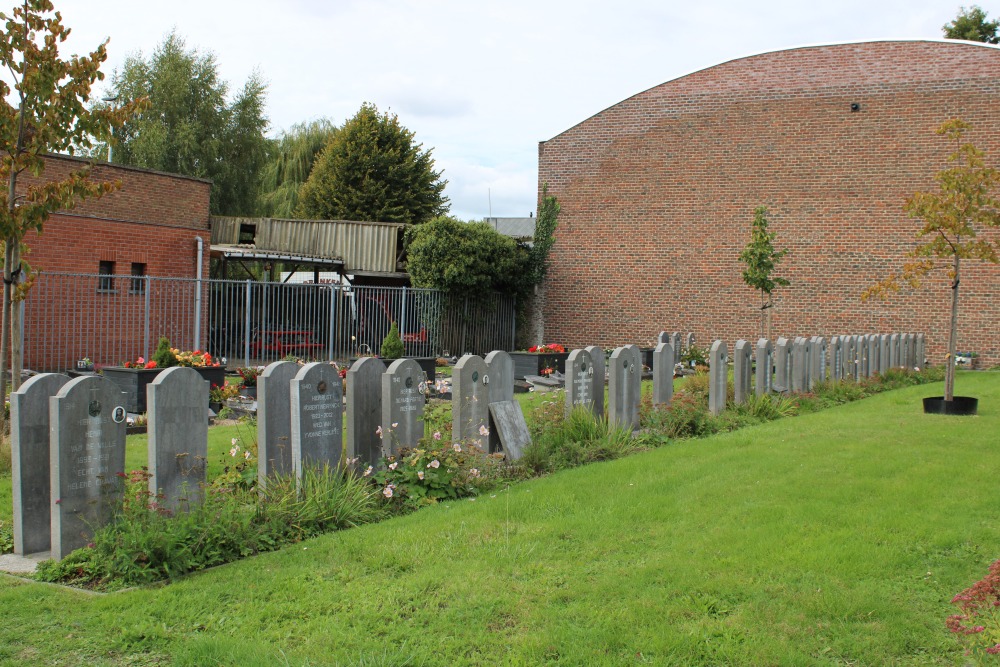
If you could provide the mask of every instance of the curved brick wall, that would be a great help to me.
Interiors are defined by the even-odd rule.
[[[974,125],[973,140],[988,152],[988,162],[1000,166],[1000,48],[961,42],[897,41],[818,46],[768,53],[724,63],[657,86],[603,111],[539,146],[539,187],[546,182],[563,207],[546,284],[545,339],[570,345],[652,343],[660,330],[695,331],[700,345],[713,338],[757,340],[759,329],[757,297],[741,280],[738,254],[747,243],[754,207],[765,204],[780,246],[792,250],[779,269],[793,286],[776,292],[773,335],[833,335],[849,333],[926,332],[930,359],[941,362],[946,345],[950,297],[944,270],[932,276],[921,290],[905,292],[886,303],[860,303],[862,288],[901,265],[904,253],[913,246],[917,224],[901,212],[906,195],[931,187],[951,148],[933,132],[947,118],[960,117]],[[979,351],[987,364],[1000,363],[1000,267],[967,262],[963,268],[959,349]]]

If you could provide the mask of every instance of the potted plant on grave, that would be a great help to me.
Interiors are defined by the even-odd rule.
[[[565,347],[559,344],[544,344],[529,347],[527,351],[518,351],[509,353],[514,363],[514,378],[523,380],[527,375],[543,375],[542,370],[550,369],[546,375],[556,371],[565,374],[565,364],[568,357]]]
[[[918,245],[907,254],[910,259],[899,273],[895,273],[865,290],[862,295],[862,301],[874,296],[885,298],[889,293],[898,291],[904,282],[915,288],[941,263],[946,265],[951,292],[951,304],[944,395],[923,399],[924,412],[961,415],[976,414],[979,399],[954,395],[955,365],[958,325],[960,273],[962,259],[975,259],[996,264],[999,260],[997,243],[978,238],[976,234],[990,227],[1000,227],[1000,171],[986,165],[984,152],[962,137],[971,127],[961,119],[945,121],[936,132],[954,142],[955,150],[947,159],[951,165],[934,176],[939,186],[936,192],[917,192],[905,201],[904,210],[909,216],[922,221],[924,226],[917,232]]]
[[[176,366],[190,366],[212,384],[222,386],[225,381],[225,368],[209,354],[200,350],[184,351],[171,347],[166,337],[161,337],[156,350],[149,361],[140,356],[134,361],[124,361],[120,367],[103,367],[102,372],[105,377],[115,382],[126,394],[125,408],[130,412],[140,414],[146,412],[146,388],[164,369]]]
[[[241,379],[240,384],[240,394],[247,397],[256,398],[257,394],[257,387],[258,377],[261,372],[260,367],[239,367],[235,370]]]

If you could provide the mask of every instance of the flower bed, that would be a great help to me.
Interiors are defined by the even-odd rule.
[[[125,406],[128,411],[134,413],[144,413],[147,409],[147,398],[146,387],[165,369],[159,368],[113,367],[105,367],[102,372],[105,377],[114,382],[127,394],[125,402]],[[212,385],[225,386],[225,368],[221,366],[196,366],[192,368]]]

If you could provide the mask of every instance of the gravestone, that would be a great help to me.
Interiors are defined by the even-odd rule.
[[[832,381],[839,381],[843,379],[843,353],[844,337],[840,336],[833,336],[830,341],[829,348],[829,376]]]
[[[126,396],[114,382],[101,376],[86,376],[69,381],[49,400],[50,422],[51,554],[53,559],[60,560],[70,552],[87,544],[95,528],[107,522],[120,501],[122,490],[120,475],[125,474]]]
[[[346,408],[347,456],[349,460],[358,459],[358,467],[362,470],[377,463],[382,455],[382,441],[377,432],[382,423],[382,376],[386,368],[382,360],[372,357],[362,357],[352,364],[346,375]]]
[[[594,413],[599,418],[603,418],[605,413],[605,390],[607,378],[606,367],[606,359],[604,349],[597,346],[588,346],[584,348],[591,356],[594,371],[592,393],[594,404]]]
[[[486,452],[489,445],[485,435],[489,422],[490,380],[488,367],[483,358],[476,355],[466,354],[458,361],[453,370],[453,392],[452,405],[453,427],[453,440],[471,441]]]
[[[734,402],[738,404],[746,403],[751,393],[752,373],[751,375],[752,363],[751,346],[748,341],[740,339],[736,343],[734,347],[733,364],[734,362]]]
[[[791,391],[798,393],[807,391],[809,386],[810,354],[810,347],[809,340],[803,337],[796,337],[793,342],[792,351]]]
[[[825,338],[820,336],[815,336],[810,339],[810,360],[809,389],[812,390],[816,384],[826,380],[826,372],[827,344]]]
[[[147,386],[148,440],[149,492],[164,495],[159,503],[168,509],[173,510],[198,505],[203,501],[206,477],[208,427],[207,408],[209,397],[209,382],[193,368],[173,367],[163,371]]]
[[[343,448],[343,385],[336,366],[326,362],[316,362],[303,365],[290,383],[290,409],[291,421],[290,435],[292,458],[292,469],[297,480],[301,480],[305,467],[338,469],[340,465]]]
[[[662,343],[667,343],[671,342],[669,333],[665,331],[661,331],[658,335],[657,340],[657,344]]]
[[[892,366],[892,359],[891,336],[887,334],[883,334],[879,336],[879,374],[884,375]]]
[[[652,403],[656,405],[661,404],[668,405],[672,402],[674,369],[675,364],[673,348],[670,342],[660,342],[656,347],[653,354],[653,390]]]
[[[893,368],[897,368],[901,366],[901,346],[899,334],[890,334],[890,366]]]
[[[773,371],[774,367],[773,348],[769,339],[764,338],[760,338],[757,343],[755,356],[756,368],[755,390],[756,396],[760,396],[770,393],[772,389]]]
[[[522,457],[525,448],[531,444],[531,437],[519,402],[515,400],[491,402],[489,406],[492,427],[491,434],[495,429],[499,443],[498,451],[503,451],[507,461],[515,461]]]
[[[48,551],[51,543],[50,444],[50,421],[49,400],[71,379],[66,375],[50,373],[33,376],[10,395],[11,438],[12,454],[14,554],[25,555]]]
[[[268,365],[258,378],[257,418],[258,438],[258,485],[263,489],[269,477],[293,474],[293,465],[291,447],[291,416],[290,401],[291,383],[301,367],[296,363],[287,361],[279,361]]]
[[[725,343],[717,339],[710,348],[709,363],[709,411],[713,414],[719,414],[725,409],[727,396],[728,374],[728,357]]]
[[[565,415],[569,416],[573,409],[580,407],[592,412],[599,420],[604,415],[597,412],[595,404],[594,378],[595,368],[591,353],[584,348],[570,351],[566,364],[566,372]],[[600,390],[603,395],[603,382]]]
[[[627,345],[615,349],[612,353],[609,362],[608,420],[620,428],[635,430],[639,425],[639,406],[641,387],[641,359],[638,347],[634,345]]]
[[[915,361],[914,366],[919,371],[923,371],[925,368],[926,359],[925,354],[925,334],[920,333],[916,334],[914,343],[915,349]]]
[[[844,380],[857,380],[857,353],[855,340],[856,336],[841,336],[842,344],[842,357],[843,365],[842,376]]]
[[[857,376],[858,380],[869,376],[869,362],[867,341],[864,335],[854,336],[855,340],[857,363]]]
[[[514,363],[508,352],[496,350],[489,353],[484,359],[488,369],[489,382],[488,386],[490,403],[514,401],[513,393],[514,387]],[[489,426],[489,434],[487,438],[488,453],[500,452],[503,448],[500,434],[491,419]]]
[[[695,345],[695,333],[688,333],[686,337],[685,344],[685,351],[690,351]]]
[[[909,333],[905,335],[905,343],[904,348],[906,352],[905,363],[905,367],[909,370],[914,370],[916,363],[915,334]]]
[[[879,342],[881,338],[877,335],[871,334],[865,337],[865,344],[867,348],[868,360],[868,377],[872,377],[876,375],[880,372],[880,347]]]
[[[400,448],[416,448],[424,434],[423,416],[425,405],[425,375],[418,362],[412,359],[397,359],[391,363],[381,378],[382,412],[381,423],[383,448],[387,455],[397,455]]]
[[[773,357],[775,365],[775,374],[772,387],[774,391],[783,392],[788,392],[791,388],[791,341],[783,337],[779,337],[773,353]]]

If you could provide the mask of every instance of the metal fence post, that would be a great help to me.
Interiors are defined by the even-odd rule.
[[[400,320],[400,339],[402,340],[406,331],[407,296],[407,288],[404,284],[402,288],[402,300]]]
[[[329,328],[328,355],[328,361],[332,361],[334,358],[334,345],[335,331],[336,315],[335,311],[336,297],[336,288],[331,282],[330,287],[330,305]]]
[[[251,299],[251,287],[252,281],[247,278],[246,284],[244,323],[244,366],[249,366],[250,356],[250,321]]]
[[[144,342],[143,346],[144,354],[144,358],[150,360],[150,326],[151,304],[150,300],[151,284],[150,278],[148,275],[144,277],[145,284],[144,297]]]

